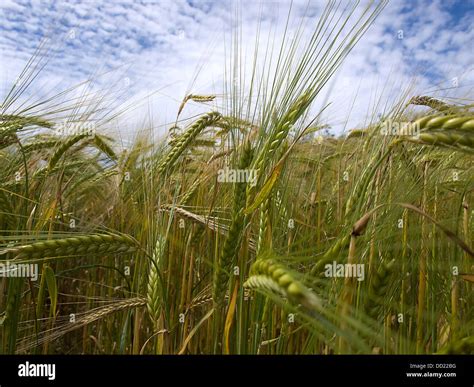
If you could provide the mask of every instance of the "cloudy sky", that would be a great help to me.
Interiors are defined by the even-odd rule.
[[[258,28],[262,45],[268,39],[277,41],[282,38],[290,0],[264,1],[230,0],[82,1],[1,0],[0,5],[0,95],[3,99],[35,52],[41,47],[39,66],[46,65],[21,98],[34,101],[89,79],[94,79],[88,90],[99,90],[100,95],[106,95],[110,106],[128,107],[127,113],[120,118],[137,127],[151,119],[156,130],[161,131],[174,120],[180,102],[187,93],[220,95],[220,99],[203,109],[218,108],[222,103],[224,82],[230,55],[229,50],[231,39],[238,30],[242,53],[242,68],[251,63]],[[327,102],[331,103],[323,118],[338,132],[363,125],[368,116],[382,112],[409,88],[411,94],[427,94],[462,103],[472,103],[474,86],[474,0],[393,0],[387,6],[315,101],[316,108]],[[305,23],[301,41],[309,38],[326,3],[322,0],[296,0],[292,5],[290,31]],[[184,115],[191,116],[204,108],[190,104]],[[342,7],[350,0],[342,0]]]

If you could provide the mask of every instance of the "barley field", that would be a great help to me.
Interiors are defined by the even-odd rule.
[[[0,124],[0,352],[5,354],[474,354],[474,211],[474,94],[451,100],[435,94],[417,95],[402,87],[381,116],[373,112],[367,125],[337,134],[329,133],[320,108],[321,91],[385,8],[385,2],[351,6],[342,18],[336,18],[335,2],[329,1],[308,39],[284,36],[276,47],[256,49],[250,80],[240,78],[238,36],[229,50],[229,67],[222,93],[204,94],[192,91],[175,104],[176,120],[159,133],[140,127],[126,147],[107,132],[115,112],[108,110],[108,100],[102,95],[85,95],[73,99],[70,88],[38,101],[26,97],[25,89],[35,90],[35,75],[41,71],[42,52],[35,54],[1,103]],[[189,114],[189,108],[198,107],[203,113]]]

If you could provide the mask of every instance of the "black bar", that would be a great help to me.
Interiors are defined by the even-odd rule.
[[[186,356],[113,356],[69,355],[67,356],[0,356],[0,387],[7,387],[27,385],[44,386],[131,386],[160,385],[181,386],[185,383],[193,383],[192,386],[211,383],[225,386],[230,383],[242,382],[250,386],[262,383],[262,386],[268,386],[272,383],[285,384],[292,387],[301,385],[318,386],[369,386],[408,386],[413,385],[474,386],[474,356],[422,355],[423,356],[403,355],[392,356],[388,355],[284,356],[206,356],[202,355]],[[47,364],[54,365],[54,380],[49,380],[47,376],[19,376],[20,365],[23,373],[27,372],[25,366]],[[46,366],[39,369],[33,366],[34,371],[52,377],[52,372],[48,372]],[[407,373],[420,373],[409,377]]]

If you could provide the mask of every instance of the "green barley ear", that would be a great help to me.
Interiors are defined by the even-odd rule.
[[[95,146],[105,154],[112,160],[116,161],[117,160],[117,156],[111,146],[107,143],[103,137],[98,135],[99,134],[95,134],[93,139]]]
[[[368,212],[361,217],[358,221],[354,223],[351,233],[348,233],[339,238],[336,242],[331,248],[327,250],[323,256],[319,258],[317,262],[311,269],[310,274],[313,276],[317,276],[321,277],[323,274],[323,269],[325,265],[338,258],[343,250],[350,246],[351,242],[353,242],[353,238],[357,237],[363,234],[372,215],[375,209]]]
[[[58,139],[51,139],[53,140],[36,141],[22,146],[25,153],[29,153],[51,148],[52,148],[58,145]]]
[[[472,113],[465,115],[456,114],[446,115],[431,115],[420,118],[414,121],[414,125],[418,127],[421,131],[428,130],[456,130],[467,131],[469,132],[474,131],[474,117]]]
[[[434,110],[441,111],[451,110],[456,109],[456,106],[453,106],[445,103],[435,98],[427,96],[416,96],[412,98],[411,98],[409,102],[409,104],[416,105],[425,106],[429,107]]]
[[[74,145],[89,135],[86,132],[81,134],[77,135],[70,138],[61,144],[59,147],[52,156],[49,162],[48,166],[48,170],[51,171],[57,164],[63,155]]]
[[[250,276],[244,285],[250,289],[259,290],[270,290],[278,293],[286,297],[295,304],[300,304],[309,309],[313,310],[321,308],[321,301],[314,293],[303,284],[295,278],[294,274],[283,264],[272,259],[257,259],[251,267]]]
[[[40,117],[33,117],[35,116],[30,117],[15,115],[2,114],[0,117],[0,129],[4,123],[12,123],[21,124],[22,127],[35,126],[46,128],[52,128],[54,125],[54,123]]]
[[[235,117],[228,116],[224,116],[219,122],[216,126],[221,129],[216,133],[216,136],[221,137],[225,135],[234,129],[238,129],[240,133],[245,134],[252,130],[258,130],[258,127],[247,120]]]
[[[193,182],[193,183],[186,191],[182,198],[181,197],[180,204],[183,206],[189,204],[190,201],[195,194],[202,182],[206,180],[207,179],[202,177],[197,179]]]
[[[366,129],[352,129],[348,134],[346,138],[348,139],[353,138],[357,138],[366,137],[368,134],[368,130]]]
[[[324,266],[332,261],[339,256],[340,252],[349,246],[351,238],[351,234],[348,234],[338,239],[338,241],[329,249],[326,252],[322,257],[318,259],[317,263],[313,266],[310,272],[312,276],[321,276],[323,273]]]
[[[474,149],[474,133],[466,133],[434,132],[419,133],[421,134],[417,138],[420,142],[425,144],[430,145],[462,146]]]
[[[277,153],[292,127],[307,109],[311,101],[311,89],[304,93],[294,102],[286,113],[279,121],[276,128],[267,140],[252,165],[256,172],[257,176],[264,170],[269,160]],[[270,218],[271,198],[267,198],[261,211],[261,221],[259,229],[259,242],[257,247],[259,249],[264,241],[270,242],[271,248],[271,242],[270,238],[265,238],[265,234],[271,233]],[[251,197],[254,190],[255,186],[247,186],[247,198]]]
[[[47,128],[53,127],[52,123],[43,119],[39,117],[26,117],[15,115],[0,115],[0,149],[10,145],[15,137],[17,132],[31,126],[37,126]]]
[[[413,121],[413,125],[418,128],[422,131],[435,130],[458,130],[470,132],[474,130],[474,117],[471,112],[470,114],[452,114],[443,116],[439,115],[433,115],[425,116]]]
[[[367,315],[373,318],[373,319],[377,319],[380,313],[385,300],[390,283],[391,276],[395,262],[395,259],[387,263],[381,263],[380,266],[371,279],[369,289],[368,296],[364,305],[364,309]]]
[[[149,266],[147,290],[147,309],[151,320],[156,328],[158,320],[160,316],[160,306],[162,299],[162,289],[159,270],[163,259],[166,243],[166,239],[160,235],[157,240]]]
[[[349,247],[352,237],[356,237],[361,235],[363,233],[372,214],[372,210],[360,218],[354,225],[350,234],[349,233],[345,235],[338,239],[336,243],[329,249],[325,253],[312,268],[310,272],[312,276],[322,276],[325,265],[336,259],[345,248]]]
[[[398,145],[398,140],[393,140],[387,147],[376,154],[368,161],[367,166],[364,170],[362,176],[358,180],[354,188],[347,199],[345,207],[345,215],[347,216],[352,213],[357,212],[357,209],[360,208],[361,203],[360,199],[365,197],[365,193],[372,182],[372,180],[377,170],[391,153],[396,145]]]
[[[17,132],[25,129],[31,126],[37,126],[47,128],[51,128],[53,124],[41,118],[37,117],[26,117],[15,115],[0,115],[0,149],[6,148],[16,142],[17,142]]]
[[[183,100],[178,110],[177,116],[179,116],[184,108],[186,104],[189,100],[200,103],[212,102],[216,97],[215,95],[200,95],[188,94]]]
[[[260,217],[258,234],[257,247],[257,254],[263,251],[272,247],[272,242],[271,235],[272,237],[271,228],[271,207],[272,201],[270,195],[264,202],[260,209]]]
[[[412,123],[421,133],[416,136],[402,136],[402,140],[408,141],[424,145],[442,146],[466,151],[471,153],[474,149],[474,117],[472,113],[465,115],[458,114],[442,115],[431,115],[419,118]]]
[[[23,125],[20,123],[13,123],[3,122],[1,123],[0,124],[0,149],[5,148],[12,144],[16,141],[16,132],[23,128]]]
[[[106,254],[116,254],[129,253],[138,250],[138,244],[136,240],[129,236],[124,234],[119,235],[113,234],[93,234],[88,235],[59,239],[53,239],[5,249],[0,254],[6,254],[13,257],[16,260],[51,258],[65,257],[81,255]]]
[[[206,114],[193,123],[190,128],[176,139],[158,166],[158,173],[163,173],[172,168],[179,157],[199,134],[206,128],[215,124],[221,119],[221,114],[217,112],[213,112]]]
[[[246,191],[247,183],[243,182],[234,183],[234,193],[232,215],[232,220],[227,237],[225,241],[222,253],[216,267],[214,275],[214,289],[213,298],[215,302],[219,304],[223,302],[225,293],[228,283],[229,277],[232,267],[237,262],[237,255],[240,245],[241,236],[245,223],[245,217],[244,212],[246,201]],[[253,153],[250,143],[248,141],[244,146],[242,154],[238,165],[238,169],[243,170],[247,169],[251,164]]]
[[[198,102],[202,103],[209,102],[213,101],[216,97],[215,95],[199,95],[191,94],[188,96],[188,100],[190,99],[194,101],[194,102]]]
[[[275,155],[275,154],[287,136],[292,127],[303,114],[309,106],[311,99],[310,100],[311,92],[309,91],[302,94],[292,105],[284,116],[279,121],[275,129],[268,138],[258,156],[253,164],[258,173],[264,168],[266,163],[268,163],[268,159]]]

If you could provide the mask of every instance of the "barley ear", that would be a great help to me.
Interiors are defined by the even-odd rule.
[[[160,307],[162,299],[162,290],[159,270],[162,262],[165,250],[166,242],[165,238],[159,236],[157,240],[149,266],[147,290],[147,310],[155,328],[157,327],[158,320],[160,316]]]

